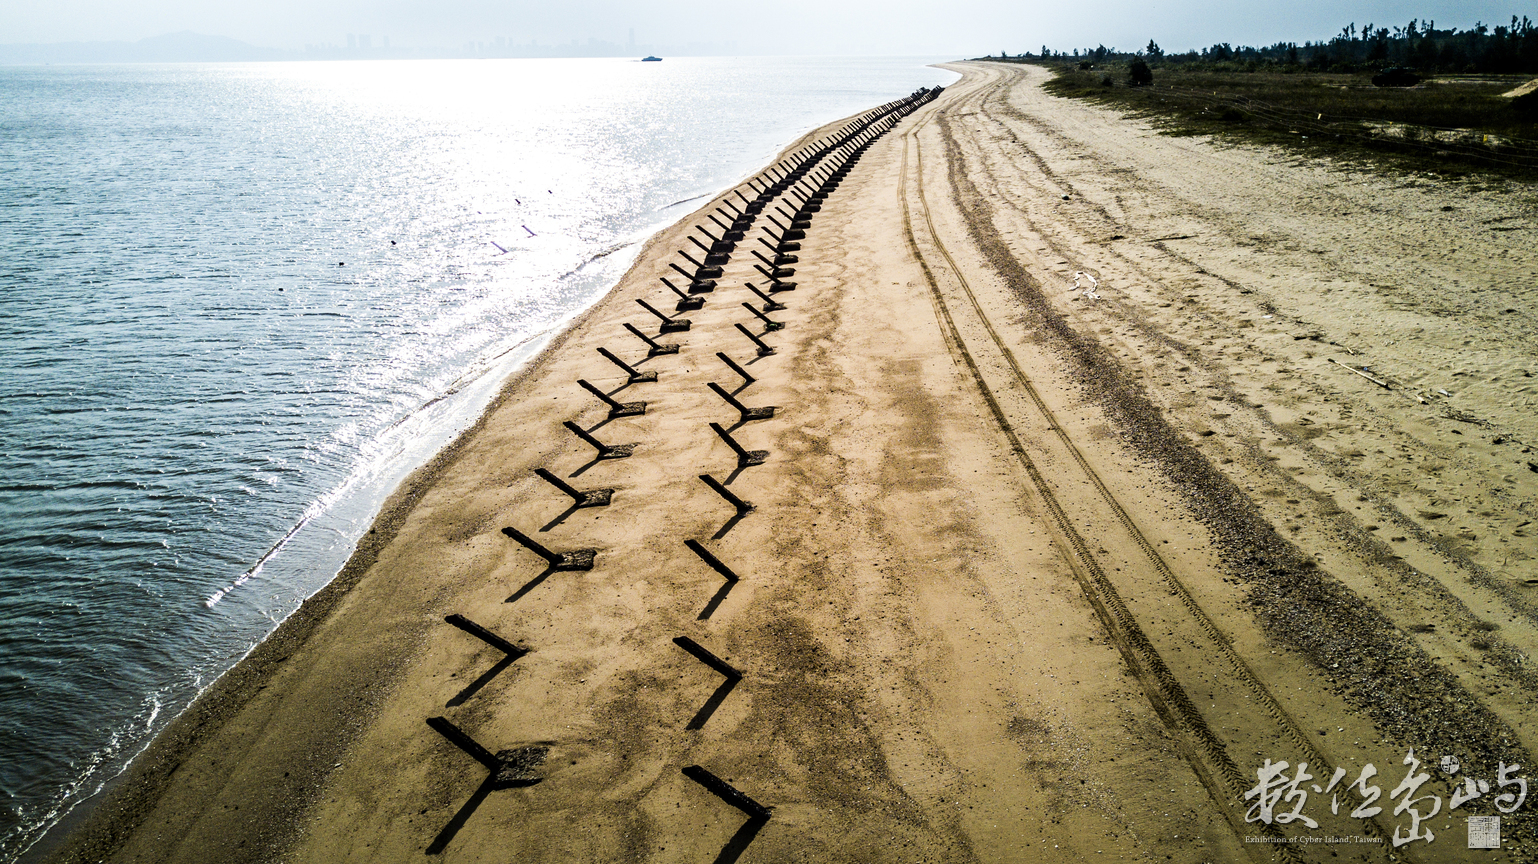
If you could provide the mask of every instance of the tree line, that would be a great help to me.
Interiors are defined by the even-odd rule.
[[[1520,74],[1538,73],[1538,29],[1526,16],[1512,18],[1510,24],[1489,27],[1481,22],[1466,30],[1436,28],[1434,21],[1421,22],[1413,18],[1405,27],[1379,27],[1370,23],[1358,28],[1353,21],[1330,39],[1306,43],[1280,42],[1265,47],[1241,46],[1219,43],[1203,49],[1167,54],[1153,39],[1140,51],[1122,51],[1102,45],[1082,51],[1076,48],[1067,53],[1042,46],[1040,54],[1011,55],[1001,52],[1001,58],[1024,61],[1063,60],[1094,64],[1110,61],[1126,62],[1138,57],[1151,64],[1211,71],[1256,71],[1263,68],[1288,70],[1349,73],[1405,67],[1425,73]]]

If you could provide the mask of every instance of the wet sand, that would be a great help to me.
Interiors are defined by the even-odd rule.
[[[653,358],[623,324],[659,332],[637,297],[671,313],[673,296],[657,281],[702,214],[658,235],[622,282],[506,388],[478,425],[401,486],[341,577],[178,720],[54,859],[62,861],[585,861],[1534,860],[1533,803],[1503,817],[1505,852],[1466,849],[1465,816],[1493,813],[1493,791],[1450,811],[1454,780],[1496,777],[1498,761],[1533,766],[1538,532],[1538,317],[1533,192],[1499,183],[1480,191],[1156,133],[1134,120],[1041,93],[1041,69],[958,63],[966,77],[876,142],[812,221],[764,357],[734,325],[765,327],[749,310],[755,226],[686,330],[657,337],[681,350]],[[1303,810],[1319,827],[1245,821],[1264,760],[1307,761],[1316,785],[1347,769],[1334,794],[1311,793]],[[1389,802],[1413,746],[1441,810],[1421,826],[1436,837],[1392,848],[1412,819]],[[536,752],[494,789],[486,768],[426,722],[441,717],[493,753]],[[509,526],[556,551],[596,549],[592,570],[558,573],[502,532]],[[1372,762],[1386,809],[1372,818],[1349,818],[1361,798],[1341,792]],[[608,506],[582,508],[533,472],[542,467],[580,490],[613,489]],[[630,458],[598,460],[561,422],[636,448]],[[514,657],[444,619],[459,615],[528,652]],[[646,412],[613,420],[579,378]],[[713,382],[774,416],[747,421],[706,385]],[[658,378],[632,384],[597,348],[604,347]],[[767,459],[743,468],[710,422]],[[708,781],[696,766],[767,809],[767,819]],[[698,475],[707,473],[754,508],[741,513]],[[685,543],[692,539],[739,577],[729,582]],[[757,379],[748,385],[716,356],[725,351]],[[1443,754],[1461,758],[1455,778],[1436,768]]]

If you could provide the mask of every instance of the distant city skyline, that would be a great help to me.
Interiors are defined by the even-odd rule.
[[[903,54],[961,56],[1037,51],[1043,44],[1058,50],[1103,45],[1133,50],[1152,39],[1171,52],[1205,47],[1218,42],[1256,44],[1327,39],[1349,23],[1401,27],[1413,18],[1447,27],[1504,24],[1525,5],[1504,0],[1435,0],[1419,4],[1394,0],[1305,0],[1244,5],[1201,0],[1158,3],[1145,0],[1085,0],[1073,5],[991,0],[961,0],[942,9],[909,0],[864,0],[835,4],[787,0],[770,7],[709,5],[690,0],[619,3],[614,0],[579,0],[557,6],[520,0],[440,0],[431,4],[397,0],[9,0],[0,6],[0,43],[130,42],[189,31],[289,53],[320,50],[417,54],[473,51],[498,56],[542,56],[539,46],[564,46],[585,57],[600,46],[612,56],[657,49],[678,53],[773,54]]]

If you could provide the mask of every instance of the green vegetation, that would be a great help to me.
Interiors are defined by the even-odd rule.
[[[1152,84],[1153,78],[1151,69],[1143,59],[1135,56],[1128,64],[1128,83],[1134,86],[1146,86]]]
[[[1057,75],[1045,86],[1053,93],[1129,110],[1179,134],[1207,134],[1277,144],[1312,154],[1387,159],[1404,167],[1448,173],[1491,172],[1530,181],[1538,179],[1538,114],[1500,95],[1526,80],[1526,76],[1465,76],[1436,78],[1412,88],[1374,87],[1369,74],[1208,71],[1151,63],[1152,83],[1131,87],[1128,64],[1112,63],[1081,70],[1079,61],[1049,63]]]
[[[1042,46],[1040,53],[978,59],[1045,65],[1057,73],[1047,88],[1058,95],[1088,99],[1153,119],[1168,131],[1186,134],[1210,134],[1278,144],[1313,153],[1386,159],[1407,167],[1455,174],[1476,171],[1538,181],[1538,92],[1517,98],[1501,96],[1538,74],[1538,29],[1527,17],[1513,17],[1509,26],[1438,29],[1433,22],[1410,21],[1404,28],[1348,25],[1332,38],[1303,44],[1281,42],[1265,47],[1232,46],[1225,42],[1200,50],[1168,54],[1153,40],[1135,53],[1102,46],[1064,53]]]
[[[1075,47],[1069,54],[1042,46],[1040,53],[985,58],[1028,62],[1053,60],[1091,63],[1124,62],[1135,56],[1166,67],[1215,72],[1298,71],[1348,73],[1406,67],[1424,74],[1538,74],[1538,29],[1527,17],[1512,17],[1510,25],[1491,28],[1481,23],[1467,30],[1437,29],[1434,22],[1411,21],[1404,27],[1386,28],[1368,24],[1358,29],[1354,22],[1330,39],[1302,44],[1279,42],[1267,47],[1232,46],[1227,43],[1181,53],[1167,53],[1152,40],[1139,52],[1125,52],[1102,45],[1081,51]]]

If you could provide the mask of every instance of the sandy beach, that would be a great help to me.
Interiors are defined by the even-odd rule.
[[[676,299],[659,281],[722,198],[653,238],[626,277],[505,388],[476,426],[400,487],[342,574],[169,728],[49,860],[61,862],[604,861],[1538,861],[1533,800],[1505,810],[1499,776],[1538,779],[1538,512],[1538,209],[1531,189],[1497,181],[1480,189],[1159,133],[1110,111],[1045,95],[1039,67],[964,62],[962,79],[875,141],[811,221],[766,332],[751,248],[769,255],[759,218],[684,331],[664,333],[638,298],[671,315]],[[1308,771],[1262,820],[1251,792],[1267,760]],[[555,570],[503,529],[512,528],[554,551],[597,550],[591,570]],[[1468,848],[1468,816],[1502,815],[1502,851]],[[537,468],[582,491],[613,490],[607,506],[576,507]],[[633,454],[604,460],[562,425],[568,421]],[[456,728],[507,766],[499,776],[443,734]],[[613,418],[579,378],[645,413]],[[765,459],[746,466],[710,423]],[[747,420],[710,383],[751,409],[774,405],[772,416]],[[654,357],[625,324],[679,350]],[[602,347],[656,380],[629,382]],[[761,357],[739,323],[775,349]],[[700,475],[752,506],[739,509]]]

